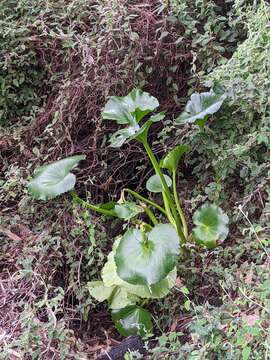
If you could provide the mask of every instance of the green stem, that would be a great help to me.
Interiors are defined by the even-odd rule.
[[[175,227],[176,225],[173,217],[171,211],[168,200],[164,192],[162,192],[163,201],[164,203],[167,215],[167,217],[171,224]]]
[[[178,212],[180,216],[182,223],[183,227],[183,231],[186,238],[188,237],[188,228],[184,213],[181,207],[180,200],[178,196],[176,182],[176,170],[174,170],[173,173],[173,190],[174,198]]]
[[[165,195],[167,198],[174,218],[177,231],[179,235],[181,244],[183,244],[187,241],[185,236],[182,230],[180,220],[178,216],[176,208],[169,189],[164,177],[164,176],[157,161],[154,154],[147,141],[144,141],[143,144],[152,164],[154,168],[156,173],[160,178],[164,189]]]
[[[145,212],[148,216],[150,220],[151,220],[154,225],[157,225],[158,224],[158,220],[156,218],[154,214],[150,209],[150,208],[145,205],[142,205],[143,208]]]
[[[142,222],[141,222],[140,226],[141,230],[143,227],[144,231],[147,229],[147,231],[151,231],[152,230],[152,226],[146,223]]]
[[[105,209],[102,209],[97,206],[91,204],[87,202],[82,199],[73,191],[72,190],[71,195],[75,203],[82,205],[83,207],[91,210],[106,216],[118,217],[113,213],[113,211]]]
[[[133,196],[139,200],[143,202],[156,208],[157,209],[166,216],[167,215],[165,209],[164,209],[160,206],[154,202],[142,196],[136,192],[130,189],[126,188],[122,190],[126,192]]]

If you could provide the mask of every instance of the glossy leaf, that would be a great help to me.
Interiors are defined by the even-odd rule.
[[[135,121],[135,120],[125,105],[124,101],[123,103],[123,98],[115,96],[112,96],[108,102],[106,104],[104,109],[102,113],[102,118],[105,119],[110,120],[114,120],[119,124],[130,124]]]
[[[155,109],[159,106],[158,100],[152,96],[150,94],[139,89],[133,89],[127,96],[121,97],[112,96],[105,106],[102,115],[103,119],[108,119],[117,121],[118,124],[134,124],[134,118],[137,123],[147,114]]]
[[[114,209],[117,216],[122,219],[129,220],[134,217],[143,212],[143,209],[134,203],[132,202],[127,202],[120,204],[116,204]]]
[[[112,319],[119,333],[124,336],[137,335],[143,337],[152,334],[153,329],[152,318],[150,313],[146,310],[138,306],[129,306],[119,310],[112,311]]]
[[[146,185],[147,190],[156,193],[160,193],[164,191],[164,190],[160,177],[156,174],[155,174],[148,179]],[[170,177],[166,175],[164,175],[165,180],[169,188],[172,184],[172,181]]]
[[[179,162],[184,154],[190,151],[190,147],[187,145],[179,145],[172,150],[161,160],[160,164],[161,168],[165,168],[172,172],[176,171],[178,166]]]
[[[127,291],[128,294],[133,294],[138,296],[142,298],[161,298],[167,295],[172,287],[175,285],[177,275],[176,268],[175,268],[168,274],[166,278],[155,284],[151,285],[134,285],[127,282],[123,280],[118,276],[116,266],[114,259],[115,253],[121,239],[119,237],[115,242],[113,250],[108,256],[108,260],[102,270],[102,278],[103,282],[106,287],[111,287],[118,286]]]
[[[57,161],[48,165],[43,166],[37,169],[34,173],[34,177],[28,184],[28,191],[33,197],[37,199],[46,200],[51,199],[74,188],[76,180],[75,174],[70,173],[71,170],[77,166],[80,161],[85,159],[85,155],[77,155],[68,158]]]
[[[182,124],[189,123],[193,123],[199,120],[205,121],[208,116],[213,114],[217,112],[220,108],[226,97],[226,94],[217,94],[213,92],[206,92],[204,93],[195,93],[191,95],[191,100],[187,104],[184,111],[176,120],[176,122]],[[202,122],[199,123],[202,127],[203,123]]]
[[[122,98],[125,105],[129,112],[135,115],[137,122],[138,122],[146,115],[150,112],[156,109],[159,105],[159,103],[157,99],[149,94],[149,93],[143,91],[139,89],[133,89],[128,95]]]
[[[224,241],[228,234],[228,224],[229,220],[227,215],[218,206],[209,204],[204,204],[200,209],[196,211],[193,217],[193,221],[196,226],[193,230],[193,237],[195,241],[199,244],[204,246],[210,249],[216,247],[218,241]]]
[[[137,229],[129,229],[122,237],[116,250],[114,259],[116,264],[117,272],[118,276],[125,281],[132,284],[152,285],[159,282],[166,277],[175,266],[179,252],[179,238],[176,231],[172,225],[168,224],[158,224],[148,233],[144,233]]]
[[[102,116],[105,119],[115,120],[119,124],[128,124],[126,128],[118,130],[111,136],[110,141],[112,147],[121,147],[124,143],[136,138],[140,141],[145,138],[152,123],[159,121],[165,117],[164,113],[160,113],[152,116],[141,128],[138,124],[143,117],[155,109],[159,106],[158,100],[148,93],[138,89],[133,89],[127,96],[121,97],[112,96],[105,106]]]

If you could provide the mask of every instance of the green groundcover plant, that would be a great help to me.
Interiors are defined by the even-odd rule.
[[[91,296],[101,302],[107,300],[109,307],[112,311],[112,318],[119,333],[125,336],[133,334],[144,336],[151,334],[153,328],[151,314],[142,307],[148,300],[166,296],[175,284],[177,274],[176,267],[179,258],[189,256],[190,243],[197,244],[209,249],[213,248],[220,244],[228,236],[228,216],[215,204],[205,204],[193,215],[194,227],[190,233],[177,190],[177,168],[182,157],[190,150],[189,146],[182,144],[175,147],[159,161],[154,154],[148,142],[148,133],[152,124],[162,120],[166,115],[162,112],[151,114],[159,105],[158,100],[146,92],[135,88],[126,97],[111,96],[102,113],[103,120],[111,120],[122,126],[110,137],[110,146],[118,148],[130,141],[135,140],[143,145],[155,172],[146,182],[146,189],[151,193],[160,193],[163,201],[162,206],[130,189],[123,189],[119,201],[113,201],[99,205],[93,205],[80,198],[74,190],[76,178],[71,171],[86,157],[82,155],[72,156],[38,168],[28,185],[29,192],[35,199],[44,200],[52,199],[63,193],[70,191],[74,202],[88,209],[106,216],[119,218],[128,222],[127,230],[115,240],[111,251],[103,268],[100,281],[93,281],[88,284]],[[226,97],[225,93],[212,91],[193,94],[181,115],[175,120],[177,124],[196,124],[202,132],[207,120],[211,115],[218,111]],[[143,212],[150,219],[146,223]]]

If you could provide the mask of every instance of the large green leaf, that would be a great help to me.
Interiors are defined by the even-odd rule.
[[[160,193],[164,191],[164,190],[160,177],[156,174],[152,176],[147,180],[146,185],[147,190],[156,193]],[[165,180],[169,188],[172,184],[172,181],[170,177],[166,175],[164,175]]]
[[[102,116],[105,119],[109,119],[117,121],[118,124],[128,124],[126,128],[118,130],[111,136],[110,141],[112,147],[121,147],[126,142],[136,138],[140,140],[146,136],[152,123],[162,120],[165,115],[161,113],[151,116],[149,120],[141,127],[138,124],[144,116],[145,116],[150,112],[156,109],[159,105],[158,100],[152,96],[150,94],[139,89],[133,89],[127,96],[121,97],[112,96],[105,106]]]
[[[175,268],[168,274],[166,278],[155,284],[151,285],[134,285],[124,281],[117,275],[117,271],[116,266],[114,259],[115,253],[121,239],[120,238],[115,241],[113,250],[108,256],[108,260],[102,270],[102,276],[103,282],[106,287],[111,287],[118,286],[125,290],[130,294],[136,295],[142,298],[161,298],[167,295],[172,287],[175,285],[177,275],[176,268]]]
[[[103,111],[102,114],[103,119],[114,120],[119,124],[130,124],[136,121],[135,120],[135,119],[131,114],[123,101],[123,98],[121,97],[112,96],[108,102],[107,102]]]
[[[133,202],[127,202],[120,204],[116,204],[114,209],[117,216],[122,219],[129,220],[134,217],[143,212],[143,209],[137,205]]]
[[[28,184],[28,191],[34,198],[44,200],[51,199],[74,188],[76,180],[75,174],[70,173],[71,170],[77,166],[80,161],[85,159],[85,155],[77,155],[71,157],[60,160],[48,165],[43,166],[37,169],[34,173],[34,177]]]
[[[137,123],[146,115],[150,112],[156,109],[159,105],[158,100],[152,96],[150,94],[139,89],[133,89],[127,96],[121,97],[112,96],[105,106],[105,107],[102,113],[103,118],[117,121],[117,123],[122,124],[133,124],[135,118]]]
[[[179,252],[179,239],[176,231],[172,225],[168,224],[158,224],[148,233],[144,233],[137,229],[129,229],[122,237],[118,246],[114,257],[118,274],[120,278],[129,283],[134,284],[151,285],[157,283],[166,277],[175,266]]]
[[[198,125],[203,125],[203,121],[209,116],[217,112],[226,98],[226,94],[217,94],[213,92],[207,92],[203,93],[195,93],[191,95],[191,100],[187,104],[184,111],[176,120],[176,122],[182,124],[189,123],[193,123],[197,121],[202,120]]]
[[[193,237],[197,243],[204,246],[208,248],[214,248],[217,244],[218,241],[224,241],[228,234],[228,224],[229,220],[227,215],[218,206],[209,204],[204,204],[200,209],[196,211],[193,217],[193,221],[196,226],[193,230]]]
[[[94,281],[88,282],[87,286],[91,296],[100,302],[107,300],[110,309],[118,309],[129,305],[133,305],[139,302],[140,298],[161,298],[169,294],[171,288],[175,285],[177,275],[176,268],[171,271],[166,278],[155,284],[150,286],[142,285],[132,285],[120,279],[116,272],[116,266],[114,260],[114,250],[108,255],[108,260],[102,271],[102,275],[103,281]]]
[[[137,335],[143,337],[147,335],[151,335],[153,330],[152,319],[151,314],[146,310],[138,306],[129,306],[119,310],[112,310],[112,318],[119,333],[124,336]]]
[[[190,147],[187,145],[186,145],[182,144],[184,145],[179,145],[177,146],[172,150],[161,160],[160,165],[163,168],[165,168],[172,172],[176,171],[180,160],[184,154],[190,151]]]

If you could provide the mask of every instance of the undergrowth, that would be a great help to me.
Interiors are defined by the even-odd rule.
[[[180,112],[182,104],[180,98],[217,80],[228,90],[233,89],[232,107],[224,109],[221,120],[209,123],[210,136],[196,131],[192,126],[169,132],[169,126],[159,135],[164,145],[155,147],[155,153],[160,157],[167,149],[182,141],[198,144],[181,169],[180,192],[186,189],[184,206],[187,216],[206,199],[225,207],[232,219],[231,235],[222,248],[198,254],[194,261],[178,265],[187,275],[179,279],[171,297],[154,306],[158,339],[149,343],[150,359],[265,359],[269,358],[269,215],[269,106],[269,5],[263,1],[200,1],[142,2],[134,1],[92,2],[81,0],[64,2],[60,1],[20,1],[1,2],[0,59],[1,106],[0,152],[1,251],[0,338],[1,358],[35,359],[80,359],[93,358],[102,347],[115,344],[116,335],[106,310],[89,299],[85,284],[97,277],[121,223],[106,223],[75,207],[71,208],[62,198],[61,203],[41,207],[31,202],[24,189],[27,177],[38,164],[81,152],[87,154],[88,162],[78,177],[81,194],[93,201],[107,200],[107,191],[116,195],[119,185],[133,187],[139,178],[142,185],[150,170],[143,165],[141,148],[128,144],[128,156],[109,151],[105,145],[110,126],[101,124],[100,113],[108,95],[114,93],[122,95],[137,84],[160,99],[162,110],[169,109],[164,123],[170,125],[170,119]],[[128,354],[130,360],[138,355]]]

